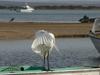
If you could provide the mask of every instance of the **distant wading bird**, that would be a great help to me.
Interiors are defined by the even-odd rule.
[[[55,37],[53,33],[48,32],[44,30],[38,30],[40,31],[36,32],[34,41],[33,42],[31,47],[34,52],[41,55],[43,57],[44,61],[43,62],[44,70],[50,70],[49,61],[49,55],[52,50],[52,49],[55,45]],[[46,66],[46,60],[47,62],[47,69]],[[55,48],[56,48],[56,47],[55,46]]]
[[[15,19],[16,18],[11,18],[9,22],[13,22]]]

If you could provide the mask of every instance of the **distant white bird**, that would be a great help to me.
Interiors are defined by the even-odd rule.
[[[40,31],[36,32],[34,41],[33,42],[31,47],[34,52],[41,55],[43,57],[44,61],[44,70],[48,70],[50,70],[49,61],[49,55],[52,50],[52,49],[55,45],[55,37],[53,33],[48,32],[44,30],[38,30]],[[47,61],[47,69],[46,68],[46,59]]]

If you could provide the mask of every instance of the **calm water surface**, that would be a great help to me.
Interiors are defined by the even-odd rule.
[[[11,18],[15,18],[14,22],[15,21],[22,21],[26,22],[24,21],[33,22],[72,22],[70,23],[75,22],[80,22],[78,20],[84,16],[85,15],[89,16],[91,18],[100,17],[100,10],[35,10],[31,13],[23,13],[14,11],[6,10],[0,10],[0,21],[4,21],[9,22],[9,21]]]
[[[100,65],[100,59],[99,55],[100,55],[96,50],[91,41],[89,38],[57,38],[56,41],[58,47],[60,51],[60,55],[54,48],[52,52],[51,51],[50,59],[50,63],[51,67],[58,67],[75,66],[87,66]],[[31,46],[33,40],[0,40],[0,66],[15,65],[29,65],[38,66],[42,66],[42,61],[41,57],[33,52],[32,53]]]

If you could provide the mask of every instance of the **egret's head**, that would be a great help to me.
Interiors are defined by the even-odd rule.
[[[36,38],[37,36],[41,36],[46,32],[48,31],[43,30],[38,30],[40,31],[36,32]]]
[[[48,32],[44,30],[38,30],[40,31],[36,32],[36,37],[47,36],[53,38],[51,39],[55,39],[55,37],[53,33]]]

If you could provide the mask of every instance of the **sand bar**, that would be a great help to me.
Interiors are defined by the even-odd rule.
[[[0,22],[0,39],[30,39],[34,37],[34,33],[38,30],[43,29],[51,32],[55,34],[56,37],[76,37],[87,36],[92,26],[92,23],[41,23],[27,22]]]

